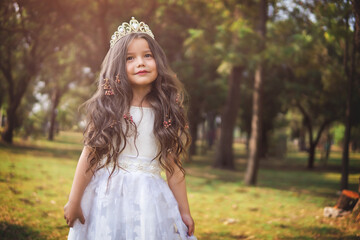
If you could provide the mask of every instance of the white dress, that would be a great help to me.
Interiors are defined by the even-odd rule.
[[[156,156],[158,149],[157,141],[153,133],[154,113],[151,108],[140,108],[131,106],[130,113],[134,122],[137,126],[138,134],[136,142],[136,146],[138,150],[138,155],[133,141],[133,137],[128,137],[127,146],[118,159],[120,166],[126,170],[120,169],[113,173],[108,186],[107,186],[110,170],[105,168],[98,171],[91,180],[86,189],[82,198],[81,205],[85,220],[85,224],[81,224],[77,219],[69,232],[68,239],[73,240],[173,240],[177,239],[196,240],[196,236],[187,236],[187,227],[183,222],[178,208],[178,204],[172,192],[164,179],[160,176],[161,170],[158,160],[150,161]]]

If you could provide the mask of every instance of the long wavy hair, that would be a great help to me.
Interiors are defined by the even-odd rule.
[[[154,159],[158,159],[161,167],[173,175],[174,171],[174,162],[185,175],[181,160],[188,157],[187,149],[191,141],[190,135],[188,131],[186,107],[184,105],[187,99],[183,85],[178,79],[170,67],[164,52],[157,42],[148,35],[141,33],[132,33],[121,38],[108,52],[103,61],[99,76],[97,92],[87,101],[82,105],[85,107],[87,115],[87,123],[84,132],[84,145],[91,148],[91,154],[88,155],[88,160],[90,164],[88,170],[95,172],[100,169],[112,165],[110,177],[119,166],[117,160],[119,156],[124,150],[126,146],[126,139],[134,130],[134,144],[136,140],[137,132],[136,125],[131,121],[125,121],[124,116],[130,111],[130,104],[133,97],[131,85],[129,83],[126,71],[126,58],[129,45],[134,38],[142,38],[147,41],[156,63],[158,74],[157,78],[152,84],[150,92],[145,96],[141,103],[145,101],[150,104],[155,116],[153,132],[159,143],[159,151]],[[106,95],[104,89],[105,79],[109,79],[108,83],[113,91],[114,95]],[[171,118],[171,125],[164,128],[164,122]],[[116,82],[116,76],[120,81]]]

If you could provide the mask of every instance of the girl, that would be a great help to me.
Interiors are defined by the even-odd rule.
[[[64,206],[64,217],[71,228],[67,239],[128,240],[142,239],[151,240],[194,239],[194,222],[191,216],[187,197],[184,173],[180,159],[185,153],[190,140],[183,101],[183,86],[171,70],[164,54],[147,25],[132,18],[131,23],[122,23],[112,37],[110,48],[102,64],[98,89],[94,96],[85,103],[87,111],[87,126],[84,132],[84,147],[78,163],[68,203]],[[162,169],[166,170],[167,184],[160,174]]]

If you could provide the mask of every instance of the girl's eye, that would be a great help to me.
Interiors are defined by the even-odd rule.
[[[147,58],[151,58],[152,56],[152,54],[145,54],[146,59]]]
[[[135,59],[131,56],[128,56],[126,59],[126,61],[129,61]]]

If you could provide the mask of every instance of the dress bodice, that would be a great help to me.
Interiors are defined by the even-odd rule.
[[[155,136],[153,132],[154,119],[155,117],[154,112],[152,108],[130,106],[130,114],[133,120],[137,127],[137,135],[135,143],[134,140],[134,134],[130,133],[126,140],[126,146],[124,150],[121,155],[131,156],[135,156],[149,158],[153,159],[157,155],[159,148],[158,141]]]

